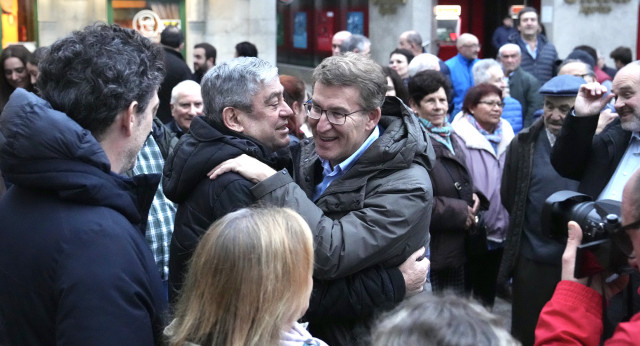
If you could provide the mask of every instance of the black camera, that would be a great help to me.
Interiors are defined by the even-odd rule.
[[[541,217],[541,224],[543,232],[547,232],[548,237],[565,242],[568,236],[567,225],[569,221],[576,221],[580,226],[583,233],[582,243],[577,249],[574,277],[579,278],[593,275],[604,270],[619,274],[627,273],[631,271],[627,258],[611,240],[610,236],[620,225],[620,217],[621,203],[613,200],[592,201],[591,197],[572,191],[559,191],[548,197],[543,206]]]

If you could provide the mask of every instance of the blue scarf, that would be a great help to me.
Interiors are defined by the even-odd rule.
[[[472,125],[487,139],[492,146],[496,155],[498,154],[497,149],[500,142],[502,141],[503,133],[501,125],[501,120],[498,124],[496,128],[493,133],[490,133],[481,127],[477,122],[474,116],[470,114],[467,114],[467,118]]]
[[[430,121],[419,117],[418,118],[427,131],[427,132],[432,139],[441,143],[455,155],[450,136],[452,132],[452,127],[446,119],[444,123],[441,127],[434,126]]]

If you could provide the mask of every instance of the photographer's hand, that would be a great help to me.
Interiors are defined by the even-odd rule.
[[[609,299],[624,289],[628,283],[629,279],[627,275],[621,276],[610,282],[605,284],[603,278],[603,274],[597,274],[591,277],[578,279],[574,277],[574,273],[577,249],[582,240],[582,231],[580,226],[574,221],[570,221],[568,224],[568,237],[566,247],[562,257],[562,265],[561,280],[567,280],[574,281],[585,285],[604,295],[605,299]]]
[[[588,280],[587,278],[578,279],[574,277],[576,255],[577,251],[577,247],[581,244],[582,238],[582,231],[579,225],[573,221],[568,222],[568,237],[566,247],[562,257],[562,266],[561,279],[564,280],[574,281],[586,285]]]

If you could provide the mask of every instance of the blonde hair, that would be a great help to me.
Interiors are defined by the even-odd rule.
[[[300,317],[308,306],[313,265],[313,245],[311,232],[305,221],[294,211],[284,208],[247,208],[228,214],[214,223],[202,238],[194,253],[176,309],[174,334],[170,337],[170,345],[182,345],[187,342],[203,345],[266,345],[278,343],[281,331]]]

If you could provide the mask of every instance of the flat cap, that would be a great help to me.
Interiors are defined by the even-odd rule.
[[[560,97],[575,96],[578,94],[579,89],[581,85],[587,83],[584,79],[576,76],[570,75],[560,75],[553,78],[548,81],[539,89],[539,93],[543,95],[550,96],[556,96]]]

